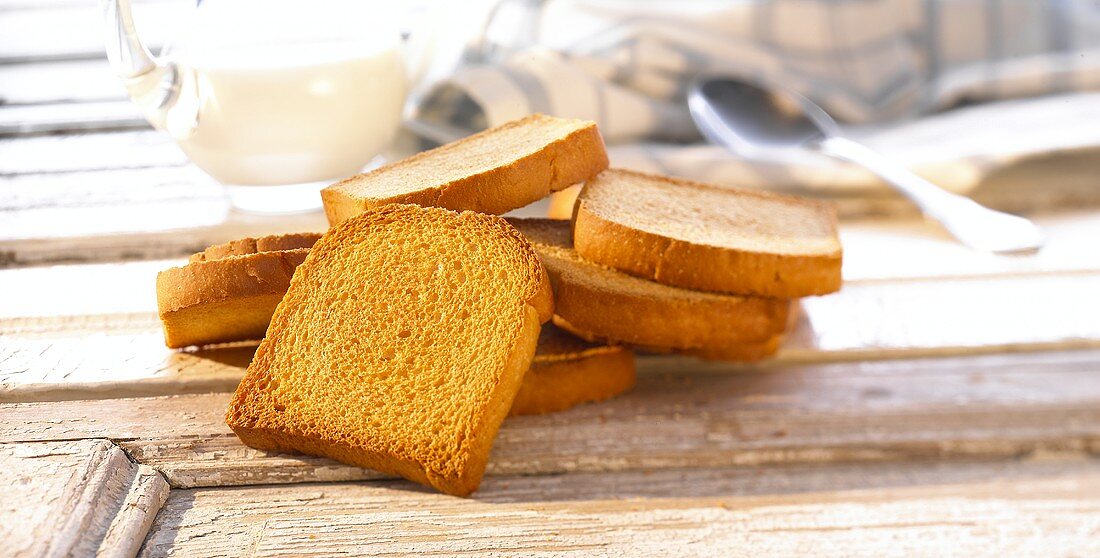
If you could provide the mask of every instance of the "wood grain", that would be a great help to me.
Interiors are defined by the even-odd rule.
[[[90,101],[78,103],[65,103],[6,106],[0,110],[0,135],[21,135],[55,133],[73,133],[93,131],[145,130],[151,128],[136,105],[127,99],[110,101]]]
[[[188,164],[187,158],[169,136],[152,130],[16,137],[0,139],[0,176],[6,175],[162,167],[178,167]]]
[[[813,360],[815,351],[826,352],[849,358],[874,358],[982,352],[1002,352],[1063,347],[1091,347],[1100,330],[1100,296],[1100,273],[1075,273],[1069,274],[909,281],[853,282],[836,295],[803,299],[800,322],[785,344],[787,358]]]
[[[988,556],[1083,556],[1100,552],[1100,463],[1090,461],[1070,464],[965,464],[931,474],[920,467],[823,466],[777,470],[715,469],[543,477],[507,477],[490,480],[474,499],[461,499],[429,493],[404,482],[303,485],[238,489],[174,490],[142,550],[141,556],[250,554],[256,556],[350,554],[368,556],[423,555],[600,555],[750,556],[765,555]]]
[[[1049,236],[1049,241],[1040,253],[1029,257],[1008,257],[976,252],[958,244],[936,225],[925,221],[908,219],[871,219],[843,222],[840,228],[844,252],[844,276],[846,281],[889,280],[902,279],[980,277],[1040,273],[1068,273],[1100,270],[1100,252],[1089,246],[1095,238],[1100,237],[1100,213],[1093,211],[1064,211],[1054,215],[1035,217]]]
[[[77,103],[93,101],[129,100],[123,82],[116,78],[105,57],[99,59],[69,60],[8,64],[0,65],[0,105],[35,105],[65,103]],[[72,83],[79,83],[81,87],[73,87]],[[5,110],[0,110],[2,116]]]
[[[154,274],[177,261],[155,261],[138,263],[27,268],[0,272],[0,292],[30,294],[7,301],[0,314],[0,401],[41,401],[228,391],[234,389],[251,357],[251,345],[174,352],[165,347],[155,310]],[[985,353],[1100,348],[1100,296],[1100,272],[937,280],[851,282],[838,294],[803,301],[803,313],[776,360],[763,368],[789,364]],[[754,368],[724,363],[703,363],[687,359],[657,358],[653,367],[718,372],[734,372]]]
[[[131,259],[180,258],[213,244],[247,236],[259,236],[307,230],[322,231],[328,227],[321,211],[275,217],[245,214],[233,211],[222,188],[192,166],[175,169],[127,169],[109,172],[95,171],[0,178],[0,218],[4,224],[0,229],[0,267],[71,261],[105,261]],[[104,179],[116,179],[121,186],[101,189],[68,187],[73,184],[97,185]]]
[[[133,556],[144,539],[157,512],[167,496],[169,488],[162,476],[149,467],[132,463],[118,447],[105,440],[88,440],[14,444],[0,444],[0,518],[0,540],[4,541],[3,553],[7,556]]]
[[[761,371],[702,373],[682,360],[656,361],[642,370],[635,391],[608,402],[551,415],[508,419],[500,432],[488,467],[491,475],[536,474],[802,463],[893,461],[936,459],[1005,458],[1048,453],[1088,456],[1100,452],[1100,382],[1096,380],[1100,350],[806,365],[777,365]],[[228,393],[147,398],[8,404],[0,405],[0,441],[9,442],[103,438],[115,440],[138,461],[159,469],[174,487],[344,480],[378,478],[375,473],[312,457],[269,454],[242,447],[223,422]]]

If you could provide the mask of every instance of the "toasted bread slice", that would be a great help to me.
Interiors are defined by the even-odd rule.
[[[723,348],[688,351],[683,351],[682,354],[693,356],[707,360],[749,362],[759,361],[773,356],[777,353],[783,342],[786,334],[778,334],[767,340],[762,342],[728,346]]]
[[[730,346],[764,341],[783,331],[788,319],[790,304],[787,300],[719,294],[672,287],[630,275],[580,258],[572,248],[568,221],[541,219],[509,219],[533,243],[549,274],[555,291],[555,314],[573,331],[618,343],[683,350],[719,349]]]
[[[226,422],[246,445],[265,450],[302,452],[395,474],[454,495],[468,495],[479,485],[496,432],[508,411],[533,358],[541,322],[550,319],[553,303],[547,276],[530,244],[500,217],[407,205],[391,205],[373,210],[335,226],[319,240],[297,272],[228,408]]]
[[[307,236],[295,235],[292,241],[270,236],[260,239],[244,239],[212,248],[192,256],[189,264],[159,272],[156,285],[159,315],[163,323],[166,345],[172,348],[261,339],[264,335],[273,313],[288,287],[295,268],[304,260],[312,243]],[[292,249],[259,250],[281,246],[300,246]]]
[[[629,344],[631,348],[648,353],[665,354],[673,353],[696,357],[708,360],[715,360],[745,362],[754,362],[773,356],[781,346],[784,336],[782,332],[762,341],[742,343],[720,347],[711,347],[699,349],[679,349],[662,346],[656,346],[640,344]],[[574,326],[556,314],[553,318],[554,326],[590,343],[598,344],[611,342],[606,337]]]
[[[272,235],[256,238],[244,238],[212,246],[201,252],[191,255],[189,262],[200,262],[221,259],[231,256],[245,255],[257,253],[309,248],[321,237],[321,233],[289,233],[291,234]]]
[[[511,416],[538,414],[562,411],[583,403],[602,401],[623,393],[633,387],[636,381],[633,353],[625,347],[587,342],[565,332],[549,323],[542,327],[534,359],[515,398],[510,412]]]
[[[574,241],[577,254],[589,260],[668,285],[709,291],[786,298],[825,294],[840,289],[842,251],[837,232],[835,211],[826,203],[756,191],[718,187],[691,181],[612,169],[587,182],[578,197],[574,217]]]
[[[556,191],[591,178],[609,166],[603,141],[594,122],[559,118],[535,114],[416,155],[364,174],[354,176],[324,189],[321,193],[329,223],[337,224],[370,208],[392,203],[405,203],[493,214],[502,214],[539,200]]]

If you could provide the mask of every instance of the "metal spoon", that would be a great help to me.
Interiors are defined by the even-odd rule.
[[[776,88],[765,89],[739,79],[719,76],[703,76],[693,81],[688,94],[690,112],[700,131],[712,142],[723,145],[737,152],[747,154],[795,148],[807,149],[860,165],[876,174],[911,200],[927,215],[938,221],[961,243],[975,249],[997,253],[1024,253],[1036,251],[1044,244],[1045,236],[1040,228],[1027,219],[986,208],[970,199],[944,190],[862,144],[843,137],[837,123],[816,104],[796,93]]]

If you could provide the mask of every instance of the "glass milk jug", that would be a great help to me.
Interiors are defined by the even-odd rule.
[[[129,0],[100,0],[107,33],[107,54],[112,66],[151,125],[170,135],[197,166],[226,186],[235,208],[257,212],[282,212],[314,209],[320,205],[319,188],[358,172],[391,143],[400,123],[409,80],[405,60],[407,46],[402,40],[393,2],[334,0],[292,2],[285,0],[204,0],[192,11],[190,21],[181,22],[180,33],[159,56],[153,56],[140,40],[131,17]]]

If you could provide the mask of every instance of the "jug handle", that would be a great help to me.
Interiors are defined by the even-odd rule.
[[[162,57],[154,57],[138,36],[133,19],[129,0],[100,0],[99,5],[105,31],[106,54],[111,67],[123,82],[129,95],[141,108],[146,118],[156,129],[169,131],[174,136],[185,135],[191,131],[197,121],[197,114],[170,114],[171,110],[177,103],[180,97],[181,77],[176,64]]]
[[[140,76],[155,69],[157,64],[151,53],[141,42],[137,35],[132,16],[129,0],[100,0],[100,7],[104,20],[105,30],[106,52],[110,65],[120,78],[127,79]]]

